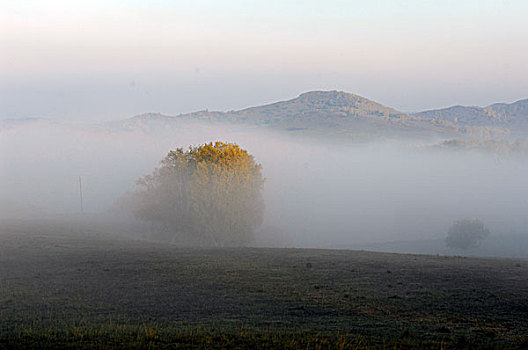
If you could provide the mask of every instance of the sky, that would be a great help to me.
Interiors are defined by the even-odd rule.
[[[487,105],[497,102],[511,102],[528,97],[528,0],[476,0],[458,1],[392,0],[350,1],[236,0],[152,1],[0,0],[0,118],[48,117],[96,120],[120,119],[146,112],[159,112],[171,115],[200,110],[232,110],[288,99],[310,90],[341,90],[357,94],[406,112],[457,105]]]

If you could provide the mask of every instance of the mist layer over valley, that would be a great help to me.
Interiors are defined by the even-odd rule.
[[[339,1],[122,1],[6,0],[0,8],[0,84],[0,349],[353,349],[357,350],[528,349],[528,24],[528,1]]]
[[[43,120],[7,124],[0,130],[2,223],[18,219],[81,218],[86,222],[110,222],[129,228],[131,238],[149,238],[151,233],[145,224],[135,221],[123,195],[134,189],[137,179],[153,170],[169,150],[218,140],[237,143],[249,152],[262,167],[265,183],[263,192],[266,206],[264,223],[257,233],[255,244],[262,246],[295,247],[354,248],[376,247],[383,251],[385,242],[442,242],[450,225],[460,218],[477,218],[483,221],[492,233],[491,240],[501,237],[514,237],[519,240],[515,250],[498,251],[491,248],[485,254],[522,256],[528,235],[528,163],[524,154],[488,152],[478,149],[444,147],[438,134],[416,138],[397,138],[333,137],[331,133],[307,133],[289,125],[280,129],[265,127],[266,123],[254,124],[184,118],[167,121],[163,117],[152,115],[120,122],[88,124]],[[440,244],[429,253],[446,253]],[[79,176],[81,178],[83,215],[79,215],[81,211]],[[405,245],[395,250],[413,252],[413,248]]]

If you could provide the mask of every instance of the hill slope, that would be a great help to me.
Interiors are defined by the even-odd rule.
[[[141,127],[146,131],[151,129],[155,124],[164,129],[175,127],[179,122],[188,121],[224,122],[276,129],[292,133],[310,134],[331,136],[358,137],[406,136],[457,135],[460,131],[453,123],[427,119],[407,114],[385,106],[360,96],[339,91],[314,91],[301,94],[293,99],[262,106],[253,107],[237,111],[221,112],[202,111],[171,117],[155,114],[143,114],[122,122],[120,127],[126,129]]]
[[[128,240],[100,232],[69,232],[35,222],[35,226],[0,227],[0,279],[6,283],[0,283],[0,343],[10,348],[122,348],[173,347],[179,345],[184,348],[319,348],[341,348],[371,349],[418,348],[422,349],[465,348],[516,349],[528,345],[527,330],[528,292],[526,286],[527,260],[485,259],[394,254],[339,250],[293,249],[188,249],[160,243]]]
[[[412,114],[407,114],[357,95],[340,91],[309,91],[292,99],[236,111],[201,111],[173,116],[169,116],[158,113],[146,113],[128,119],[100,124],[97,127],[105,131],[117,132],[139,130],[148,133],[178,129],[190,122],[227,123],[253,128],[268,128],[292,134],[308,135],[328,137],[342,137],[354,139],[435,137],[444,138],[469,138],[486,139],[528,136],[528,98],[511,104],[499,103],[484,107],[455,106],[436,110],[430,110]],[[0,129],[10,129],[22,125],[42,122],[42,119],[0,120]]]
[[[524,99],[510,104],[502,103],[493,104],[486,107],[478,107],[454,106],[442,109],[426,111],[414,114],[417,117],[429,120],[438,119],[460,125],[471,126],[479,126],[498,127],[507,129],[514,134],[525,134],[528,129],[528,99]]]

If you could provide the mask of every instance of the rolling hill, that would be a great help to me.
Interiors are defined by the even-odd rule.
[[[192,348],[243,349],[247,348],[314,349],[525,349],[528,344],[528,290],[526,286],[528,263],[525,259],[492,259],[423,255],[394,254],[346,250],[247,248],[218,249],[188,248],[172,244],[127,238],[114,232],[70,229],[59,223],[37,221],[0,226],[0,276],[5,283],[0,284],[0,348],[92,349],[105,348]]]
[[[236,111],[221,112],[201,111],[171,117],[166,115],[149,113],[139,115],[129,119],[111,124],[113,129],[129,130],[138,128],[148,132],[155,130],[165,130],[177,127],[182,122],[201,122],[226,123],[242,125],[260,128],[268,128],[294,134],[337,137],[372,138],[379,137],[436,136],[446,137],[459,134],[459,130],[453,123],[436,120],[425,119],[398,111],[357,95],[338,91],[314,91],[301,94],[293,99]]]
[[[179,127],[180,122],[197,122],[226,123],[262,128],[268,128],[292,134],[352,138],[356,139],[436,137],[445,139],[452,138],[474,138],[481,139],[504,138],[524,136],[528,134],[528,99],[509,104],[494,104],[485,108],[456,106],[438,110],[431,110],[412,114],[408,114],[357,95],[340,91],[310,91],[302,94],[295,98],[266,105],[247,108],[242,110],[222,112],[207,110],[174,116],[150,113],[144,114],[113,124],[114,128],[124,130],[139,129],[149,132],[160,129],[165,130]]]
[[[477,126],[498,127],[507,129],[513,134],[525,134],[528,129],[528,99],[524,99],[510,104],[502,103],[498,103],[485,107],[478,107],[454,106],[442,109],[425,111],[413,115],[417,117],[428,120],[438,119],[459,125],[472,126]]]
[[[412,114],[402,112],[357,95],[340,91],[311,91],[302,94],[295,98],[270,104],[231,111],[210,111],[206,110],[173,116],[164,115],[159,113],[145,113],[128,119],[93,125],[106,131],[119,132],[138,130],[148,134],[178,129],[191,122],[223,123],[240,126],[244,128],[260,128],[276,130],[289,134],[362,140],[375,138],[408,138],[435,137],[441,139],[463,138],[468,139],[509,139],[528,136],[528,98],[511,104],[499,103],[484,107],[455,106],[436,110],[430,110]],[[0,129],[7,129],[36,122],[44,119],[28,119],[26,124],[18,120],[3,120],[0,124]]]

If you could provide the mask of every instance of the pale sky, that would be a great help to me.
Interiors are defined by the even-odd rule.
[[[292,98],[303,92],[316,89],[337,89],[358,94],[406,112],[456,105],[486,105],[496,102],[513,102],[528,96],[528,1],[470,0],[303,1],[283,0],[254,1],[250,0],[194,1],[48,1],[0,0],[0,118],[47,117],[98,119],[118,119],[145,112],[162,112],[170,115],[205,109],[216,110],[237,109]]]

